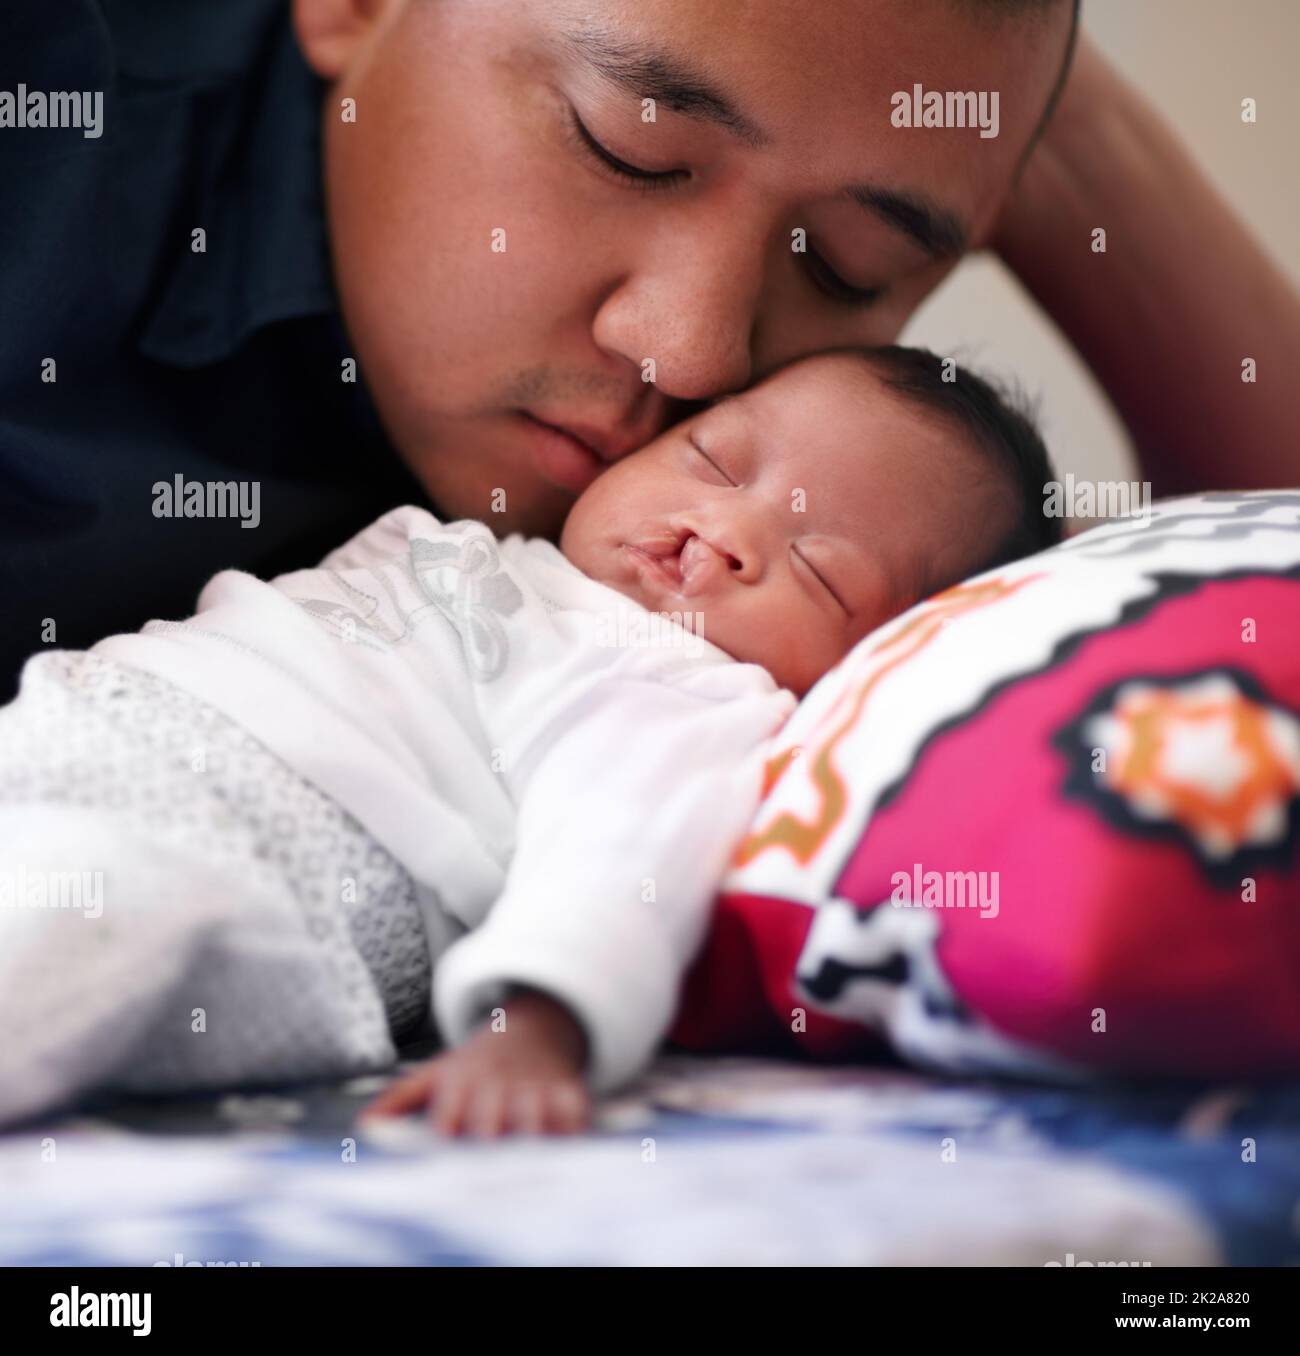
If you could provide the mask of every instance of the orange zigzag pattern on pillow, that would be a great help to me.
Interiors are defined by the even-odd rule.
[[[836,705],[848,704],[849,711],[814,756],[810,775],[819,801],[813,817],[804,821],[790,811],[781,812],[768,827],[745,836],[732,859],[735,867],[745,866],[767,850],[786,849],[800,864],[806,864],[823,845],[844,814],[848,801],[847,787],[832,763],[836,748],[855,725],[868,698],[883,679],[924,649],[954,618],[994,604],[1042,576],[1034,575],[1009,583],[997,578],[976,583],[959,585],[935,596],[928,608],[887,639],[865,652],[865,659],[880,656],[881,661],[865,681],[843,693]],[[779,754],[765,765],[762,795],[764,800],[799,757],[799,746]],[[834,707],[826,720],[834,720]]]

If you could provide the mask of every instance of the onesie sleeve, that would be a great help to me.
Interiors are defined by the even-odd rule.
[[[794,707],[794,697],[779,689],[700,693],[688,687],[626,677],[597,684],[585,695],[580,715],[542,748],[530,752],[522,774],[516,848],[503,891],[479,928],[454,942],[436,966],[433,988],[434,1016],[446,1042],[460,1044],[515,983],[539,989],[565,1004],[586,1031],[589,1050],[588,1083],[600,1095],[631,1081],[647,1065],[674,1018],[682,978],[704,940],[717,887],[758,806],[767,743]]]

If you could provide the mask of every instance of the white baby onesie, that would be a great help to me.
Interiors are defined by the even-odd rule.
[[[430,938],[445,937],[447,916],[470,930],[433,955],[433,1018],[447,1043],[460,1042],[515,983],[539,988],[564,1002],[584,1026],[591,1049],[589,1080],[598,1093],[616,1088],[641,1071],[672,1022],[681,978],[703,940],[717,883],[758,805],[767,743],[796,705],[759,666],[737,662],[707,640],[694,614],[665,617],[588,578],[548,542],[515,535],[499,542],[480,522],[441,523],[427,511],[409,507],[390,512],[314,568],[264,582],[232,570],[218,575],[203,589],[195,618],[101,641],[92,652],[159,675],[223,711],[357,819],[431,896]]]

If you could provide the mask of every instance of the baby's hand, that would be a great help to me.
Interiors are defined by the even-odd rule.
[[[492,1137],[504,1133],[576,1133],[589,1126],[592,1104],[582,1074],[587,1055],[585,1034],[566,1007],[537,991],[524,991],[504,1003],[504,1030],[496,1031],[486,1022],[460,1046],[438,1056],[390,1086],[360,1113],[362,1118],[398,1115],[417,1110],[425,1111],[438,1134]]]

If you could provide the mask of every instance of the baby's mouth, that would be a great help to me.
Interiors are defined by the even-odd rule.
[[[702,592],[710,582],[720,559],[716,552],[701,538],[688,530],[670,529],[635,543],[627,543],[626,548],[643,572],[678,594],[689,597]]]

